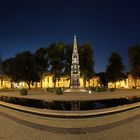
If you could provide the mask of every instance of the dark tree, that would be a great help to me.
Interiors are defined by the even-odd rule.
[[[64,55],[65,53],[65,57],[63,58],[65,58],[64,65],[64,70],[63,75],[65,75],[70,76],[71,74],[71,67],[72,59],[71,61],[72,57],[73,45],[72,44],[70,45],[66,45],[65,49],[64,53],[65,51]]]
[[[23,81],[27,82],[28,86],[29,84],[29,89],[31,83],[41,81],[41,80],[46,72],[49,72],[54,75],[53,80],[55,84],[53,85],[56,86],[56,80],[59,80],[62,75],[69,75],[70,77],[71,67],[71,61],[72,55],[73,45],[66,45],[63,43],[53,43],[55,44],[51,44],[48,48],[39,48],[33,55],[31,52],[27,51],[20,53],[18,53],[15,57],[8,59],[5,60],[2,64],[2,72],[12,79],[12,81],[18,82]],[[89,79],[93,77],[94,71],[94,62],[93,51],[91,46],[89,43],[85,43],[83,46],[78,48],[79,53],[80,63],[81,76],[83,76],[85,82],[91,80]]]
[[[140,79],[140,45],[133,45],[129,47],[128,50],[128,55],[130,67],[130,72],[135,80],[135,87],[136,85],[136,80],[139,79]]]
[[[34,55],[35,57],[36,68],[39,76],[40,77],[41,87],[42,89],[42,82],[43,74],[45,74],[48,70],[48,57],[47,48],[39,48],[35,53]]]
[[[105,72],[101,72],[95,75],[99,76],[100,80],[100,85],[106,87],[107,87],[107,77]]]
[[[37,72],[35,61],[34,55],[30,52],[28,51],[24,51],[26,52],[19,53],[15,56],[13,61],[12,64],[13,69],[14,73],[12,73],[12,78],[15,82],[24,81],[28,84],[30,90],[30,84],[34,82],[38,82],[39,80],[39,76]]]
[[[86,43],[81,47],[79,48],[79,52],[80,64],[81,76],[83,76],[84,80],[84,85],[85,87],[85,82],[91,80],[89,79],[93,78],[94,72],[94,59],[92,46],[88,43]]]
[[[15,71],[14,72],[13,63],[14,59],[12,58],[8,58],[10,59],[7,59],[2,62],[1,69],[1,74],[2,72],[1,79],[2,83],[3,83],[3,79],[6,75],[7,76],[11,79],[10,80],[12,84],[13,79]],[[12,85],[11,83],[11,88],[12,86]]]
[[[6,59],[2,62],[2,66],[1,70],[2,68],[2,72],[5,76],[6,75],[11,78],[12,78],[12,76],[14,72],[13,67],[12,67],[14,59],[12,58],[8,58],[10,59]]]
[[[65,56],[64,58],[65,54],[64,56],[65,44],[63,43],[59,43],[55,44],[51,44],[48,49],[49,64],[50,72],[54,75],[53,79],[54,83],[54,88],[56,85],[56,80],[60,80],[60,76],[61,77],[64,70],[64,66]]]
[[[2,75],[2,63],[3,61],[1,55],[0,56],[0,75]]]
[[[114,52],[113,51],[109,59],[109,63],[106,70],[107,80],[109,82],[115,82],[119,80],[123,79],[124,73],[123,74],[124,66],[122,60],[122,58],[118,53]]]

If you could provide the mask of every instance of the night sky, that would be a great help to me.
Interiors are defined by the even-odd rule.
[[[127,50],[130,45],[135,44],[140,44],[140,0],[0,0],[0,53],[3,59],[7,58],[12,57],[18,52],[28,50],[34,52],[37,48],[49,46],[51,43],[63,41],[67,44],[71,44],[73,40],[73,35],[76,35],[77,37],[78,44],[81,45],[85,42],[90,42],[92,45],[94,50],[95,64],[95,71],[98,72],[105,71],[108,62],[108,58],[113,50],[117,52],[123,57],[124,64],[126,65],[126,71],[128,71],[128,57]]]

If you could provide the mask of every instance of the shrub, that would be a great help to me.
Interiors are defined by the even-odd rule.
[[[96,91],[96,87],[89,87],[88,90],[95,91]]]
[[[63,94],[63,90],[61,88],[57,88],[55,89],[56,93],[56,94],[61,95]]]
[[[113,92],[115,91],[115,88],[111,88],[110,91]]]
[[[55,89],[53,88],[46,88],[45,91],[51,92],[55,92]]]
[[[140,101],[140,97],[134,96],[133,97],[129,97],[128,99],[130,103],[134,103]]]
[[[28,90],[23,88],[23,89],[20,90],[20,95],[27,95],[28,94]]]
[[[107,88],[103,87],[96,87],[96,92],[102,92],[107,91]]]

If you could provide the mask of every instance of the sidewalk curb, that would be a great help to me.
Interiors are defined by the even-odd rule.
[[[88,111],[63,111],[51,110],[43,109],[39,109],[28,107],[17,105],[1,101],[0,102],[0,106],[2,106],[15,110],[20,111],[26,113],[32,114],[40,116],[48,117],[61,118],[85,118],[96,117],[100,117],[104,116],[111,115],[118,113],[120,113],[126,111],[127,111],[140,107],[140,102],[135,103],[127,105],[126,105],[115,107],[103,109],[92,110]]]

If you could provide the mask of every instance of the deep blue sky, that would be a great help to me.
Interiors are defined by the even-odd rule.
[[[17,52],[27,50],[34,52],[37,48],[42,47],[47,47],[49,44],[62,41],[68,44],[71,44],[73,40],[73,34],[77,35],[78,44],[81,45],[85,42],[89,42],[93,45],[95,60],[95,71],[97,72],[104,71],[108,62],[108,58],[112,51],[117,51],[123,58],[124,62],[126,66],[126,71],[128,68],[128,61],[127,50],[130,45],[135,44],[140,44],[140,4],[139,0],[1,0],[0,3],[0,53],[3,59],[8,58],[14,56]]]

